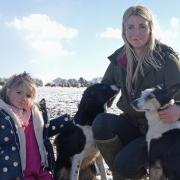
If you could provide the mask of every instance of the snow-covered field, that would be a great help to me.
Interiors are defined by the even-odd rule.
[[[70,88],[62,87],[64,88],[58,87],[39,87],[38,90],[38,101],[44,98],[46,99],[47,107],[49,112],[50,118],[59,115],[66,113],[70,114],[72,116],[76,113],[78,104],[79,103],[82,96],[82,94],[86,88]],[[116,108],[115,103],[114,103],[111,108],[108,109],[109,112],[118,113],[120,113],[120,111]]]

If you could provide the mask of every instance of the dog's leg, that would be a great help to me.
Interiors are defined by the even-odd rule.
[[[158,160],[155,164],[155,166],[154,164],[151,168],[150,166],[149,175],[149,180],[161,180],[163,178],[164,180],[163,176],[164,178],[163,174],[163,170],[160,162]]]
[[[99,169],[101,177],[102,180],[107,180],[106,173],[103,161],[102,155],[101,154],[97,157],[96,162],[97,166]]]
[[[56,172],[55,180],[69,180],[69,170],[67,168],[63,168],[59,170]]]
[[[82,153],[78,154],[74,155],[74,156],[72,160],[72,166],[70,176],[70,180],[78,180],[79,176],[80,166],[81,166],[82,158],[82,156],[83,158]]]

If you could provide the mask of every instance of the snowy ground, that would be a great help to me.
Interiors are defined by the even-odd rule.
[[[50,87],[42,87],[38,88],[38,100],[40,100],[43,98],[47,99],[46,100],[47,106],[49,113],[50,117],[53,117],[66,113],[70,114],[72,116],[76,113],[78,104],[79,103],[82,96],[82,94],[86,88],[72,88]],[[114,103],[111,108],[107,112],[120,113],[120,110],[117,109],[115,105]]]
[[[67,113],[71,115],[73,117],[74,114],[76,113],[78,104],[80,101],[82,94],[85,89],[86,88],[70,88],[52,87],[41,87],[39,88],[38,89],[38,101],[45,97],[47,105],[47,106],[50,118]],[[112,106],[112,107],[108,109],[108,112],[111,112],[119,115],[120,111],[116,106],[116,99],[115,102]],[[108,166],[105,164],[108,176],[108,180],[112,180],[112,176],[111,175],[109,170],[108,172]],[[97,180],[100,180],[100,178],[101,177],[97,176]]]

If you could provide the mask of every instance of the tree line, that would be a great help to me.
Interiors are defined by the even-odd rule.
[[[59,87],[87,87],[95,83],[97,83],[101,82],[102,77],[94,78],[93,79],[89,81],[85,79],[82,77],[78,78],[80,79],[71,78],[69,79],[57,78],[55,79],[51,82],[49,82],[45,84],[43,84],[43,81],[37,78],[34,78],[35,84],[36,82],[37,87],[47,86],[52,87],[56,86]],[[2,86],[7,82],[8,78],[0,78],[0,86]]]

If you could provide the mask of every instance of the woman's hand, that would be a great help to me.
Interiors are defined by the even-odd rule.
[[[168,123],[172,123],[176,121],[180,118],[180,106],[179,106],[175,104],[167,104],[169,105],[165,105],[165,107],[160,110],[159,113],[160,118],[163,122]]]

